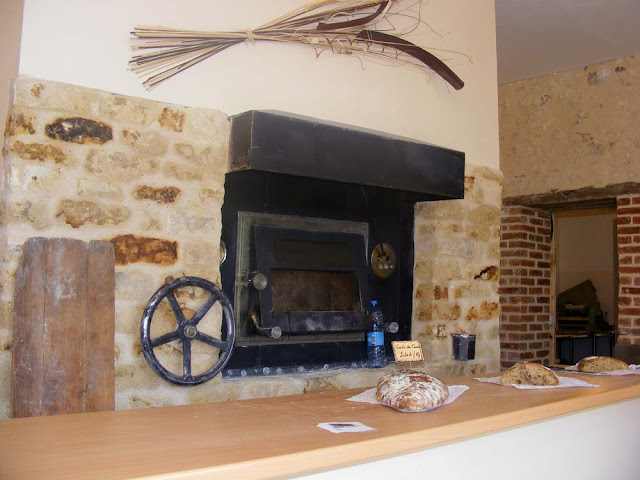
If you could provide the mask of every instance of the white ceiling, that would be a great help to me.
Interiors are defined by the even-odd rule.
[[[498,72],[498,83],[504,83],[593,64],[640,53],[640,0],[495,0],[496,11]]]

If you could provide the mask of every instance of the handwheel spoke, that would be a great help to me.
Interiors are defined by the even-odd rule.
[[[205,343],[209,345],[224,351],[228,349],[228,343],[226,342],[208,335],[201,332],[198,332],[195,339]]]
[[[186,320],[183,313],[181,308],[172,290],[167,293],[166,297],[176,318],[177,323],[177,327],[183,324]]]
[[[174,332],[171,332],[155,338],[156,339],[151,339],[151,344],[152,348],[155,348],[162,345],[166,344],[179,338],[179,335],[177,331],[172,331]]]
[[[191,377],[191,339],[186,339],[186,338],[182,340],[183,346],[183,377]]]
[[[195,315],[193,316],[189,322],[193,325],[197,325],[208,312],[217,300],[216,296],[212,294],[207,300],[199,309]]]

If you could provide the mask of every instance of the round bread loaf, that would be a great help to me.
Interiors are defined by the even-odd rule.
[[[625,370],[629,368],[629,366],[626,362],[607,356],[592,356],[581,359],[577,366],[578,370],[582,372],[592,373],[605,372],[617,370]]]
[[[448,396],[448,388],[443,382],[436,378],[419,371],[411,370],[398,370],[384,375],[378,382],[376,392],[376,399],[382,404],[403,412],[419,412],[432,409],[442,404]]]
[[[515,364],[501,375],[500,380],[501,384],[515,384],[541,386],[549,386],[558,385],[559,381],[554,372],[541,364],[530,362],[524,362]]]

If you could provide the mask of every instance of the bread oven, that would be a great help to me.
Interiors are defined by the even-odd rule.
[[[254,344],[269,344],[271,339],[297,342],[331,339],[359,338],[372,325],[365,311],[370,299],[369,295],[366,257],[368,237],[368,223],[352,222],[295,216],[239,212],[235,287],[234,298],[237,319],[250,318],[251,322],[238,322],[237,331],[245,341]],[[348,333],[356,333],[355,337],[344,335]]]
[[[398,322],[398,332],[386,336],[388,353],[390,341],[410,339],[413,286],[413,210],[416,202],[462,197],[464,190],[464,154],[398,137],[278,112],[250,111],[232,118],[231,145],[231,167],[225,181],[225,197],[222,209],[222,237],[226,250],[226,260],[221,266],[223,291],[233,300],[237,335],[235,349],[222,376],[269,375],[343,367],[357,368],[365,365],[365,334],[372,326],[368,310],[371,300],[378,300],[387,322]]]

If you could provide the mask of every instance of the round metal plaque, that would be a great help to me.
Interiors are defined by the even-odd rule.
[[[387,243],[379,243],[373,250],[371,257],[371,267],[375,275],[381,278],[387,278],[392,274],[396,267],[396,254],[393,248]]]

